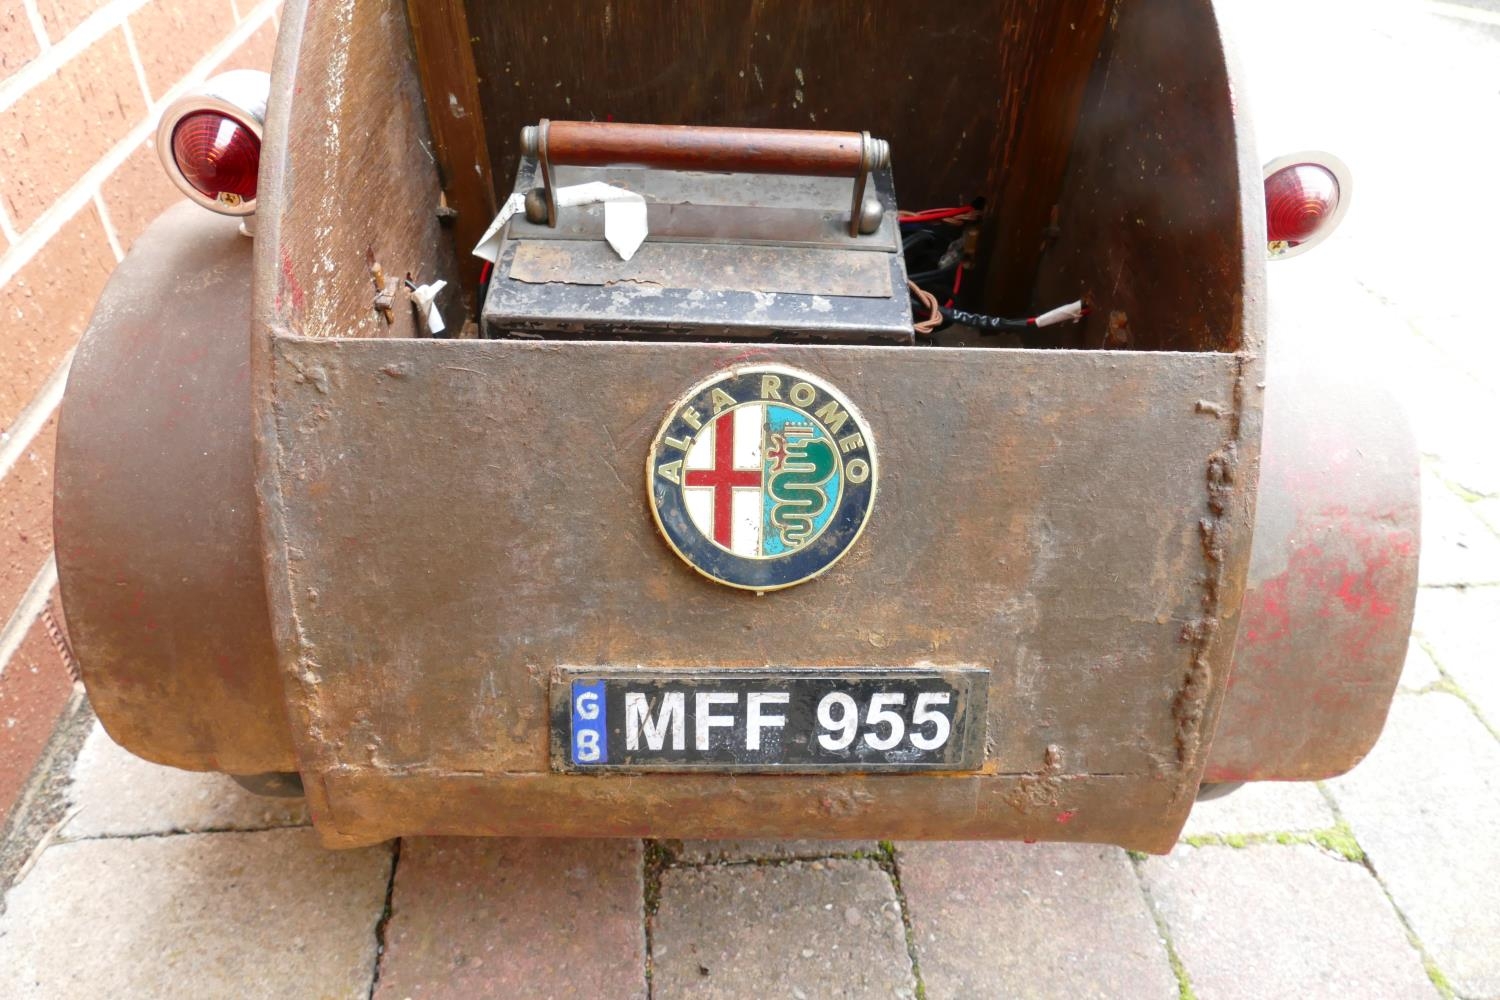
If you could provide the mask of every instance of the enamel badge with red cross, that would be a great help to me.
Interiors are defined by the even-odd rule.
[[[653,516],[672,549],[700,574],[730,586],[759,591],[781,589],[817,577],[839,559],[858,539],[873,507],[877,470],[874,443],[864,419],[840,392],[814,376],[792,368],[762,365],[730,368],[693,387],[673,406],[655,439],[647,464],[648,490]]]

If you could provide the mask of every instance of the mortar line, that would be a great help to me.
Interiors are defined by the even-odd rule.
[[[37,4],[37,0],[23,0],[23,10],[38,43],[39,53],[44,52],[51,47],[52,43],[47,32]]]
[[[46,607],[53,589],[58,583],[57,569],[54,554],[49,552],[46,560],[34,577],[7,621],[0,629],[0,676],[4,672],[11,659],[19,649],[34,624],[41,616]]]
[[[144,5],[148,0],[111,0],[93,12],[69,32],[40,51],[37,56],[20,67],[0,84],[0,112],[12,106],[113,30],[132,13]]]
[[[55,412],[63,395],[74,351],[70,349],[35,394],[4,430],[0,430],[0,480],[8,475]]]
[[[270,18],[271,6],[257,9],[195,64],[154,103],[147,106],[143,117],[65,191],[54,198],[44,210],[26,226],[19,239],[0,255],[0,287],[7,283],[79,212],[88,206],[95,194],[110,177],[156,130],[161,109],[170,101],[199,85],[234,54]],[[13,76],[0,85],[0,105],[4,105],[3,92],[17,78]],[[127,0],[138,6],[141,0]]]

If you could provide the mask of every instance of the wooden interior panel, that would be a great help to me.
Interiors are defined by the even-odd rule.
[[[1259,341],[1259,330],[1246,330],[1246,291],[1258,287],[1263,263],[1249,259],[1246,229],[1262,211],[1259,189],[1247,189],[1242,161],[1255,157],[1248,135],[1239,125],[1219,26],[1212,0],[1156,0],[1122,4],[1106,30],[1099,59],[1077,123],[1072,156],[1057,209],[1057,237],[1043,257],[1034,299],[1041,308],[1085,296],[1093,310],[1086,322],[1048,335],[1049,342],[1071,347],[1180,351],[1234,351]]]
[[[407,10],[423,93],[440,97],[425,102],[433,140],[433,149],[448,207],[453,213],[451,222],[465,302],[471,316],[477,316],[480,303],[467,301],[480,278],[483,261],[468,252],[478,243],[496,213],[497,205],[477,85],[478,78],[471,47],[465,43],[469,35],[463,5],[457,0],[407,0]]]
[[[837,0],[762,0],[753,4],[646,0],[625,4],[562,0],[545,7],[470,1],[468,15],[496,187],[506,191],[516,175],[519,128],[543,118],[870,131],[891,142],[898,198],[906,209],[961,204],[979,196],[1000,209],[989,213],[987,246],[996,244],[995,234],[1022,224],[1033,236],[1003,241],[1010,259],[996,265],[1029,286],[1041,245],[1033,203],[1051,204],[1066,161],[1081,83],[1086,80],[1110,0],[985,0],[953,6]],[[1045,81],[1078,81],[1071,89]]]

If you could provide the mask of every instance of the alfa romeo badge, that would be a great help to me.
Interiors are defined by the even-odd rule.
[[[780,589],[810,580],[831,567],[857,540],[872,510],[878,472],[874,443],[864,419],[838,390],[808,373],[781,366],[746,366],[727,369],[693,387],[672,407],[654,441],[647,461],[647,488],[654,519],[671,548],[696,571],[722,584],[757,591]]]

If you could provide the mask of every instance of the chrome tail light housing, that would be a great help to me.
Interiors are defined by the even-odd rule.
[[[169,177],[189,199],[210,210],[232,216],[248,216],[255,212],[261,144],[271,77],[263,71],[234,70],[212,78],[175,100],[163,113],[155,136],[158,154]]]

